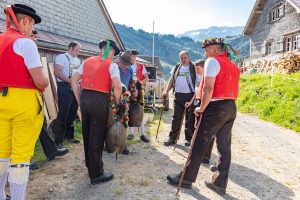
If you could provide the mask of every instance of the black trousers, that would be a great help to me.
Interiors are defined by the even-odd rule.
[[[214,142],[215,142],[215,138],[213,138],[209,146],[203,156],[203,159],[210,160],[213,148]],[[197,105],[192,105],[193,110],[194,112],[195,108],[200,106],[201,105],[201,101],[199,101]],[[195,124],[195,115],[193,112],[193,117],[191,119],[191,123]],[[192,136],[193,136],[195,129],[195,128],[193,125],[192,132]]]
[[[197,134],[196,138],[192,152],[190,163],[187,168],[186,173],[184,179],[190,181],[195,182],[203,156],[205,152],[211,143],[212,139],[216,137],[217,148],[219,153],[219,156],[217,164],[217,170],[213,176],[212,181],[215,185],[219,187],[226,188],[228,180],[228,177],[231,159],[231,132],[234,121],[236,117],[236,106],[234,100],[224,100],[220,101],[210,102],[203,115],[199,130]]]
[[[190,101],[193,97],[194,93],[175,93],[174,106],[174,113],[172,121],[172,125],[171,130],[169,134],[169,139],[173,141],[175,141],[177,137],[178,134],[180,134],[180,129],[182,125],[184,115],[185,103]],[[193,111],[194,111],[193,107],[191,107],[186,110],[185,117],[185,139],[189,141],[190,141],[193,135],[193,127],[194,125],[193,120],[194,116]]]
[[[53,140],[49,137],[47,129],[47,121],[45,118],[44,121],[39,138],[44,152],[47,158],[49,158],[53,153],[57,151],[57,148]]]
[[[55,122],[54,128],[55,138],[55,143],[58,144],[63,144],[63,141],[65,138],[70,139],[74,138],[74,125],[73,123],[76,117],[77,113],[78,105],[72,90],[70,84],[65,82],[59,82],[57,83],[58,105],[59,111],[58,116]]]
[[[84,144],[85,160],[86,167],[88,168],[88,174],[91,179],[99,177],[103,174],[103,164],[102,157],[105,138],[106,133],[107,129],[107,124],[109,104],[107,94],[100,92],[89,90],[83,90],[81,96],[81,101],[80,103],[82,119],[82,131]]]

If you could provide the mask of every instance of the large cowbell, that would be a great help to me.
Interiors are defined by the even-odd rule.
[[[108,153],[122,153],[125,147],[126,143],[127,134],[127,130],[124,126],[122,122],[118,121],[115,121],[108,129],[106,134],[105,141],[105,146]]]
[[[129,123],[128,123],[130,127],[139,127],[141,124],[143,119],[143,115],[144,111],[142,106],[138,103],[136,103],[132,104],[134,103],[130,104],[129,109]]]

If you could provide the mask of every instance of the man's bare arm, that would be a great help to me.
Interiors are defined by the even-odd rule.
[[[63,66],[62,66],[58,64],[56,64],[54,68],[54,75],[60,79],[66,82],[71,83],[71,80],[63,74]]]

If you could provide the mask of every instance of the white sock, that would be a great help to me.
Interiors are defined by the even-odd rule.
[[[145,126],[143,122],[142,122],[140,126],[141,136],[145,135]]]
[[[2,158],[4,159],[0,159],[0,199],[2,200],[6,200],[5,186],[6,186],[8,175],[9,163],[10,159],[8,158]]]
[[[133,135],[133,127],[129,127],[129,135]]]
[[[9,170],[9,176],[8,178],[10,186],[11,196],[11,200],[24,200],[26,195],[26,190],[29,177],[29,166],[25,166],[27,167],[10,167]]]

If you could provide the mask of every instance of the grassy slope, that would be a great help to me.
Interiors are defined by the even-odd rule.
[[[300,133],[300,72],[290,75],[276,74],[274,77],[272,86],[271,88],[272,76],[264,74],[246,75],[242,75],[240,83],[240,91],[239,98],[237,102],[238,110],[241,112],[253,113],[262,119],[269,121],[284,127],[292,129]]]

